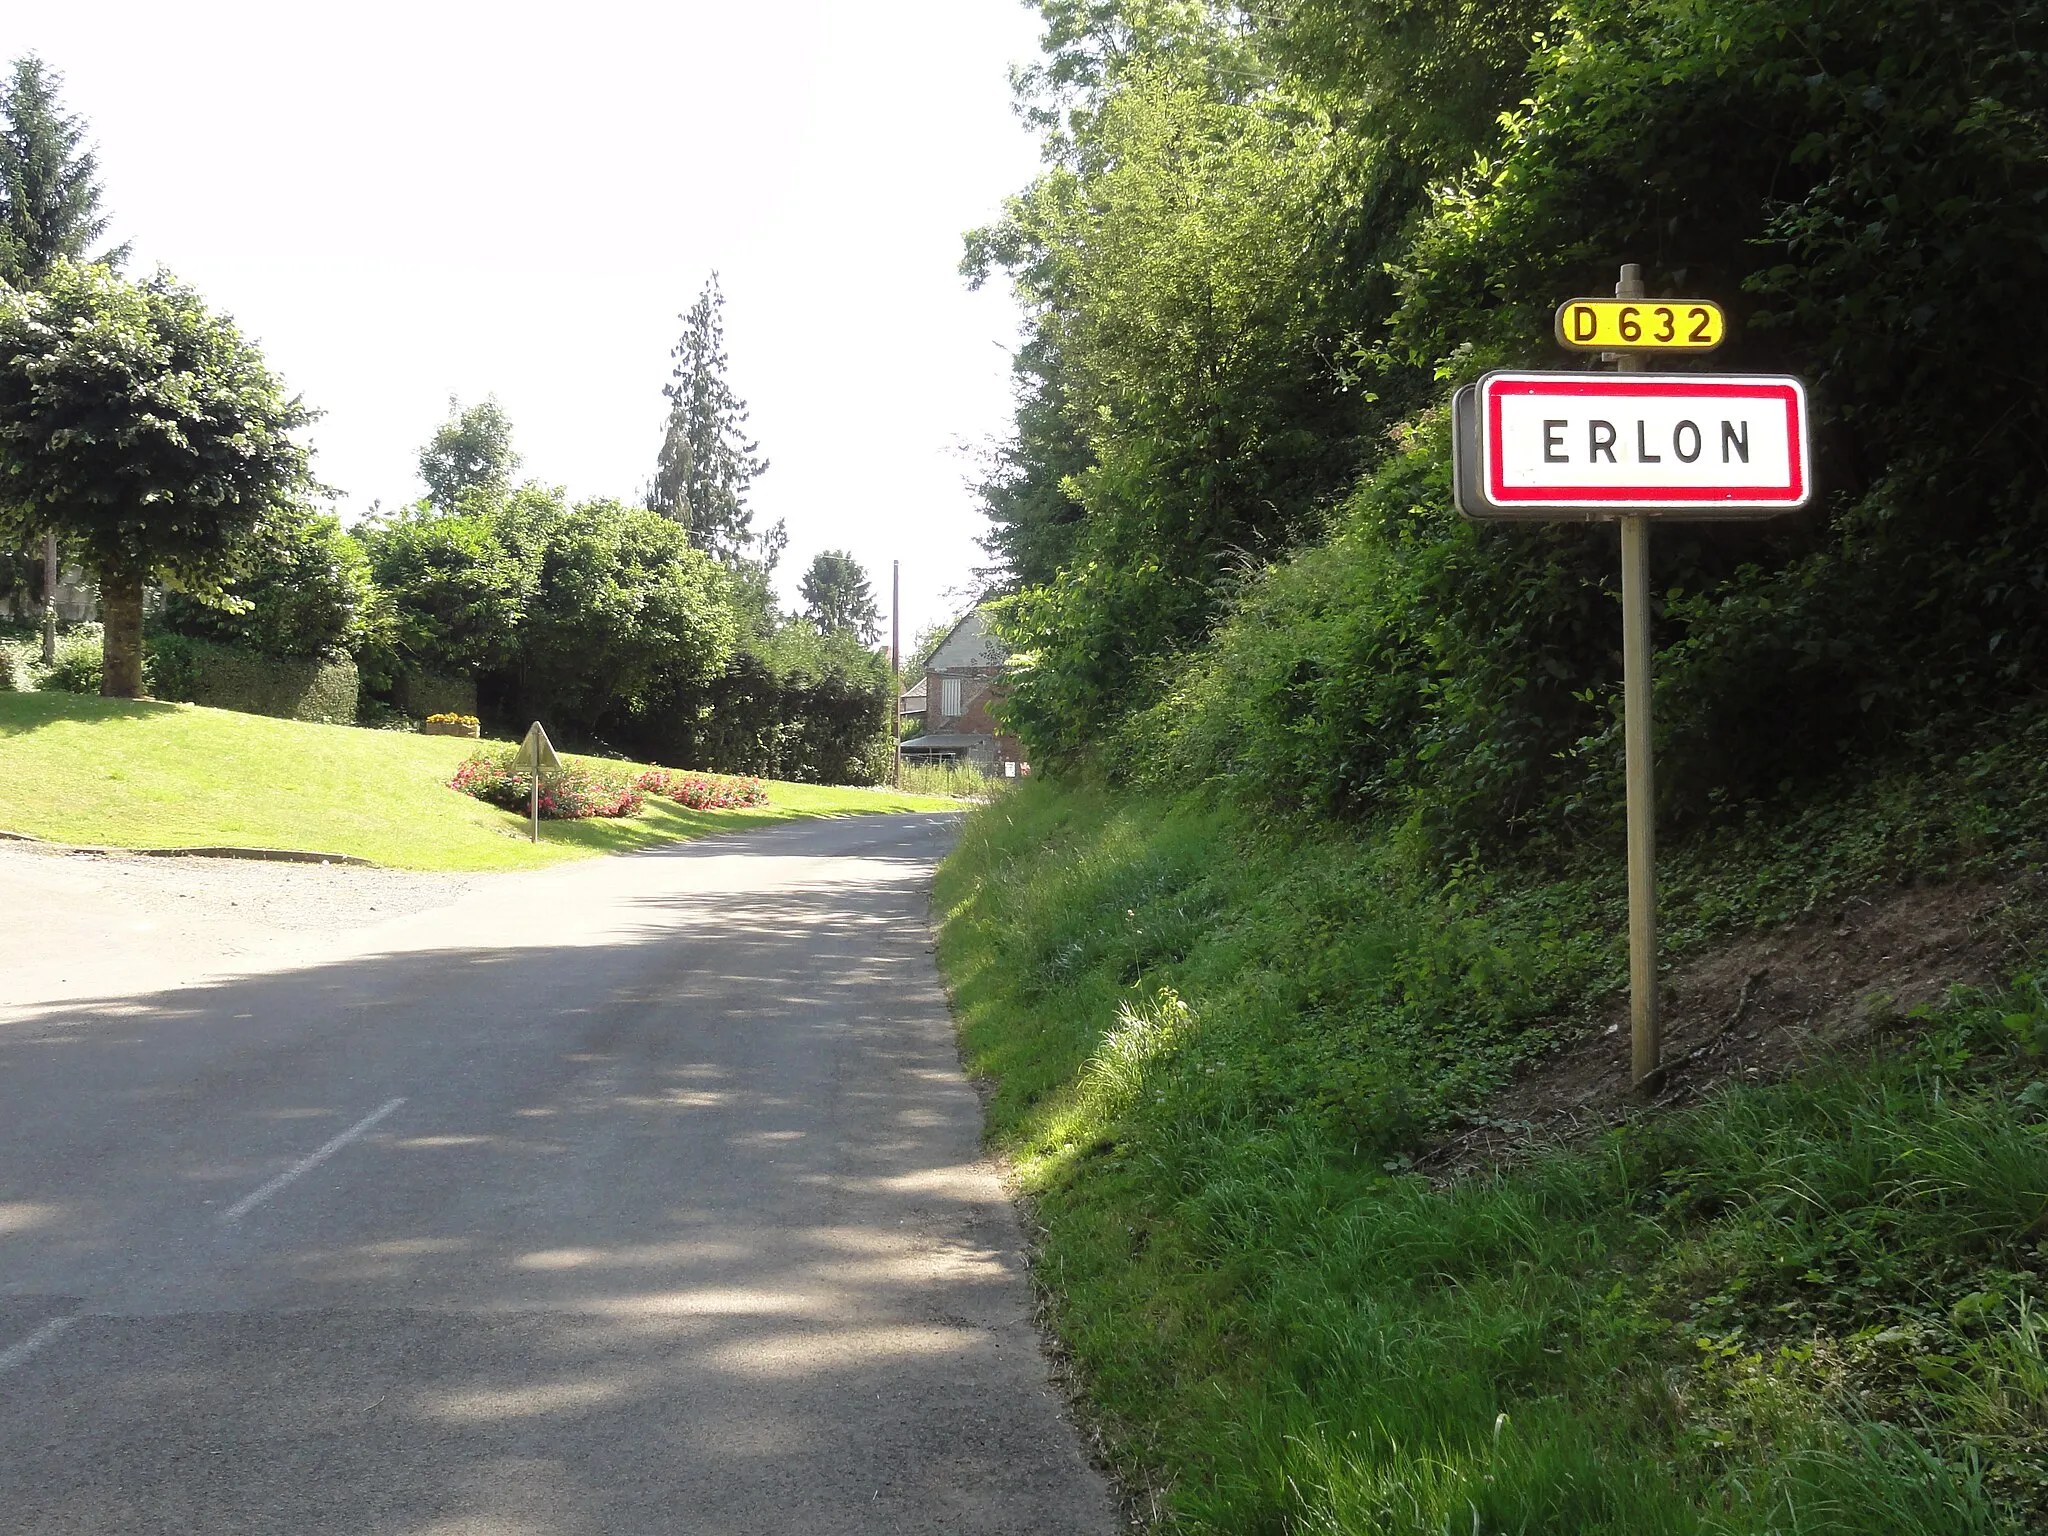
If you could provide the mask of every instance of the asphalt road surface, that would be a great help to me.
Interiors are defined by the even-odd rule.
[[[924,921],[930,869],[955,832],[947,816],[880,816],[801,824],[453,887],[448,904],[249,950],[209,975],[192,952],[123,960],[119,934],[103,936],[102,963],[20,965],[0,1007],[0,1532],[388,1534],[398,1536],[626,1536],[630,1533],[1111,1533],[1118,1521],[1048,1383],[1010,1205],[978,1150],[979,1107],[960,1073]],[[17,955],[36,921],[33,891],[5,890]],[[90,945],[91,923],[52,910],[53,933]]]

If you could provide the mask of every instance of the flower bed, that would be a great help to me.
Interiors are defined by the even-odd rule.
[[[708,810],[742,808],[767,804],[768,793],[759,779],[689,772],[657,768],[643,772],[633,780],[633,787],[641,792],[662,798],[692,810]]]
[[[477,738],[480,733],[480,722],[477,717],[457,714],[430,714],[420,728],[424,734],[444,735]]]
[[[643,808],[645,797],[624,771],[580,764],[543,778],[540,793],[540,813],[543,819],[615,818],[635,815]],[[524,813],[530,809],[533,784],[533,775],[515,769],[512,749],[496,752],[477,752],[463,762],[450,782],[450,787],[506,809]]]

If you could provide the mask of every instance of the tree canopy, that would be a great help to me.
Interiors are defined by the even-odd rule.
[[[1808,0],[1484,0],[1479,5],[1387,0],[1043,0],[1045,59],[1019,75],[1020,107],[1045,133],[1046,169],[966,246],[970,280],[1006,275],[1026,309],[1014,431],[983,479],[1001,623],[1021,663],[1011,714],[1043,763],[1089,755],[1234,783],[1268,799],[1361,815],[1416,811],[1456,849],[1606,815],[1618,782],[1613,535],[1598,527],[1475,527],[1451,508],[1444,407],[1451,390],[1490,366],[1588,366],[1555,351],[1547,316],[1560,299],[1609,288],[1622,261],[1643,263],[1654,293],[1716,298],[1734,320],[1716,369],[1794,371],[1813,388],[1821,502],[1812,514],[1767,525],[1680,528],[1657,539],[1661,730],[1682,747],[1662,781],[1674,815],[1711,816],[2020,690],[2048,657],[2048,311],[2026,299],[2048,244],[2048,9],[2040,1]]]
[[[354,653],[368,641],[381,616],[363,547],[344,532],[336,515],[297,501],[271,511],[231,557],[231,573],[221,592],[209,599],[176,590],[166,592],[160,620],[166,629],[284,659],[328,659]]]
[[[106,689],[113,694],[139,693],[142,585],[151,578],[198,591],[214,589],[228,575],[236,547],[266,516],[291,506],[308,486],[307,452],[293,435],[312,418],[227,318],[210,312],[193,292],[162,273],[144,283],[127,282],[103,266],[79,266],[59,257],[35,291],[0,290],[0,527],[15,535],[54,527],[79,547],[99,574],[107,628]]]
[[[852,634],[864,644],[874,645],[879,631],[880,613],[866,572],[848,550],[825,550],[815,556],[800,582],[799,591],[804,616],[817,625],[821,632]]]
[[[419,473],[426,486],[429,501],[445,510],[457,510],[466,492],[479,492],[487,496],[501,496],[510,489],[521,459],[512,446],[512,424],[493,396],[464,409],[452,395],[447,418],[419,453]]]

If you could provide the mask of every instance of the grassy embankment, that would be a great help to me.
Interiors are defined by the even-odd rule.
[[[1400,837],[1290,830],[1193,803],[1170,806],[1038,782],[979,810],[939,881],[940,947],[972,1068],[995,1079],[989,1122],[1044,1224],[1037,1272],[1108,1447],[1173,1528],[1215,1532],[1614,1533],[1985,1533],[2048,1529],[2048,1123],[2048,998],[2035,980],[1966,996],[1782,1083],[1753,1085],[1492,1171],[1432,1182],[1407,1161],[1443,1128],[1483,1115],[1488,1090],[1621,983],[1618,894],[1604,869],[1576,881],[1442,885],[1420,876]],[[1675,947],[1781,918],[1909,871],[1975,878],[2041,859],[2048,822],[2048,731],[2038,722],[1930,775],[1884,778],[1779,822],[1672,852],[1665,904]]]
[[[461,739],[303,723],[183,705],[120,702],[64,693],[0,694],[0,829],[62,842],[121,847],[249,845],[352,855],[395,867],[448,870],[518,869],[799,818],[879,811],[957,808],[957,802],[876,790],[770,782],[768,806],[696,813],[654,798],[632,818],[545,822],[540,846],[527,842],[524,819],[447,788],[447,779],[477,744]]]

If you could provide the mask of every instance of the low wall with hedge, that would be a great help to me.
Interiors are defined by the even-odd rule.
[[[149,687],[156,698],[291,719],[341,724],[354,724],[358,709],[359,677],[353,661],[281,660],[181,635],[156,635],[148,641]]]

